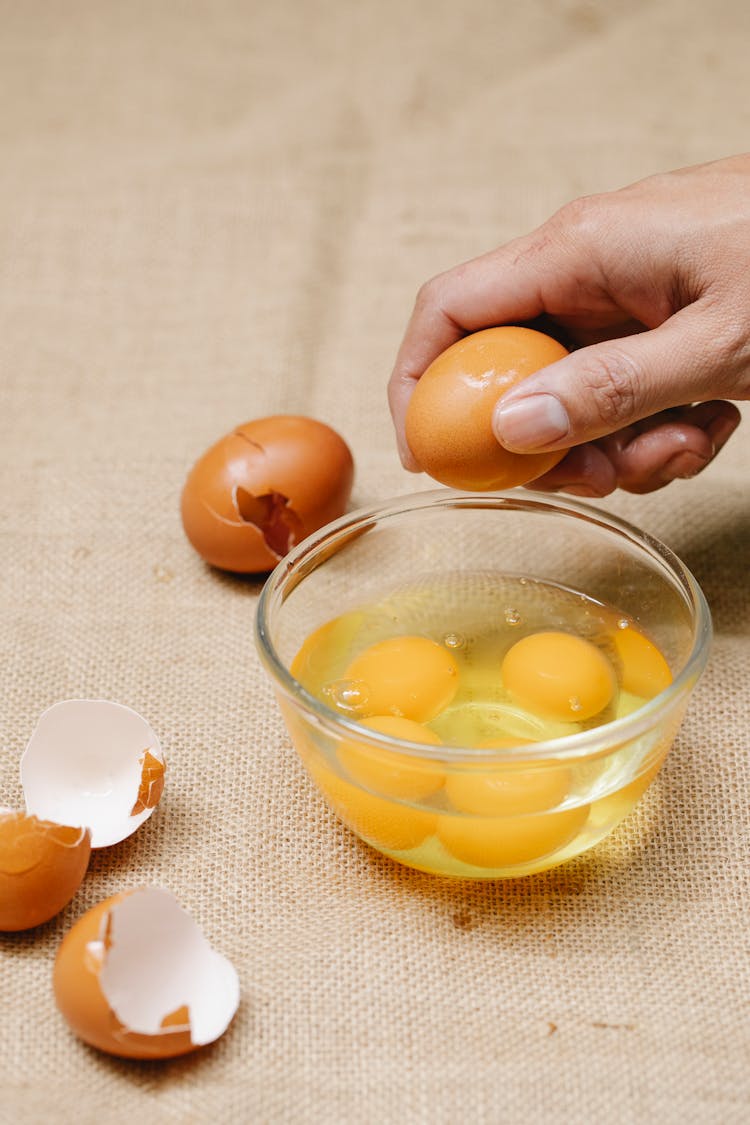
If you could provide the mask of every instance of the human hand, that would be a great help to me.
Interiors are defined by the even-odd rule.
[[[528,487],[602,497],[618,487],[637,493],[651,492],[676,478],[693,476],[712,460],[740,422],[739,410],[731,401],[750,397],[750,154],[651,177],[619,191],[572,201],[532,233],[434,278],[421,288],[389,384],[389,399],[402,460],[408,469],[420,470],[407,446],[404,431],[406,407],[417,380],[436,356],[465,334],[498,324],[528,323],[558,337],[573,350],[569,356],[526,378],[503,396],[493,414],[494,435],[505,448],[522,453],[569,449],[563,460]]]

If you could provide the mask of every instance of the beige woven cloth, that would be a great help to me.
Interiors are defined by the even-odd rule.
[[[569,866],[515,883],[476,884],[431,878],[388,862],[358,842],[327,811],[296,759],[253,649],[252,624],[259,586],[210,572],[184,542],[176,505],[186,470],[201,450],[239,421],[273,412],[304,412],[328,421],[349,440],[357,462],[356,505],[427,485],[398,466],[383,389],[416,288],[427,277],[535,225],[569,197],[748,148],[747,5],[743,0],[526,0],[202,0],[73,0],[0,2],[0,645],[2,649],[0,803],[19,804],[18,758],[41,710],[69,696],[110,697],[141,710],[162,737],[169,764],[166,794],[154,818],[128,841],[95,857],[83,888],[61,916],[31,934],[0,938],[0,1119],[4,1122],[399,1122],[732,1123],[746,1120],[750,1088],[747,953],[750,451],[743,433],[702,477],[648,497],[613,496],[602,503],[664,538],[694,570],[711,601],[717,633],[711,663],[659,782],[612,840]],[[163,1064],[113,1061],[76,1041],[53,1007],[50,969],[61,936],[84,909],[115,890],[146,883],[169,886],[240,972],[243,1003],[227,1035],[200,1055]]]

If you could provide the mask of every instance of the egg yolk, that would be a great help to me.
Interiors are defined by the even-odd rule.
[[[361,711],[368,716],[393,715],[413,720],[419,723],[426,722],[433,718],[449,704],[457,691],[459,678],[456,660],[448,650],[429,638],[414,635],[394,637],[378,642],[367,648],[352,661],[345,673],[346,681],[361,685]]]
[[[441,788],[445,779],[445,774],[439,763],[368,745],[347,740],[341,743],[337,750],[338,760],[349,777],[367,789],[383,795],[418,801],[431,795]],[[426,727],[412,720],[390,715],[373,717],[362,722],[363,726],[394,738],[433,745],[441,745],[441,740]]]
[[[542,764],[525,767],[511,762],[499,767],[476,765],[449,775],[445,783],[445,791],[452,805],[459,811],[483,817],[509,816],[541,812],[559,805],[567,794],[571,783],[570,771],[565,768]],[[495,739],[481,743],[482,748],[507,748],[524,744],[528,744],[529,740]]]
[[[406,851],[417,847],[436,831],[437,815],[427,810],[418,809],[368,793],[340,777],[319,761],[308,761],[307,767],[331,808],[349,828],[375,847],[387,851]]]
[[[519,703],[533,711],[558,720],[585,720],[599,713],[611,702],[617,687],[614,669],[603,653],[589,641],[569,633],[551,631],[532,634],[519,641],[509,649],[502,663],[501,673],[504,686]]]
[[[569,843],[583,826],[589,815],[589,806],[584,806],[560,812],[535,815],[504,817],[460,816],[439,816],[437,834],[444,847],[456,858],[465,863],[480,867],[503,869],[532,862],[547,857]]]
[[[668,665],[663,655],[653,643],[634,627],[629,625],[623,629],[618,628],[613,635],[614,646],[621,663],[621,685],[623,690],[646,699],[650,699],[666,688],[672,681],[672,676]]]

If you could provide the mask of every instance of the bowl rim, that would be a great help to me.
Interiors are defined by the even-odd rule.
[[[490,761],[502,764],[542,765],[599,756],[649,732],[685,696],[685,701],[706,666],[713,633],[711,615],[705,595],[691,571],[664,542],[627,520],[585,502],[540,491],[528,496],[517,491],[472,492],[443,488],[398,495],[371,506],[358,508],[327,524],[301,541],[278,563],[263,585],[256,610],[254,633],[257,652],[273,683],[313,725],[337,737],[404,755],[458,765]],[[646,556],[659,563],[678,589],[692,615],[693,645],[684,666],[669,686],[631,713],[585,731],[504,749],[417,743],[379,733],[327,706],[295,679],[280,657],[270,637],[269,619],[277,599],[282,603],[303,579],[326,561],[333,547],[340,546],[380,522],[418,510],[444,508],[501,508],[570,515],[619,535]]]

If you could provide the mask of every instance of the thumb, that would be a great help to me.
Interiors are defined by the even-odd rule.
[[[498,402],[493,415],[493,428],[496,438],[507,449],[522,452],[568,448],[610,434],[634,422],[668,408],[713,398],[722,390],[716,384],[722,369],[718,332],[709,317],[692,306],[677,313],[655,329],[583,348],[518,383]]]

